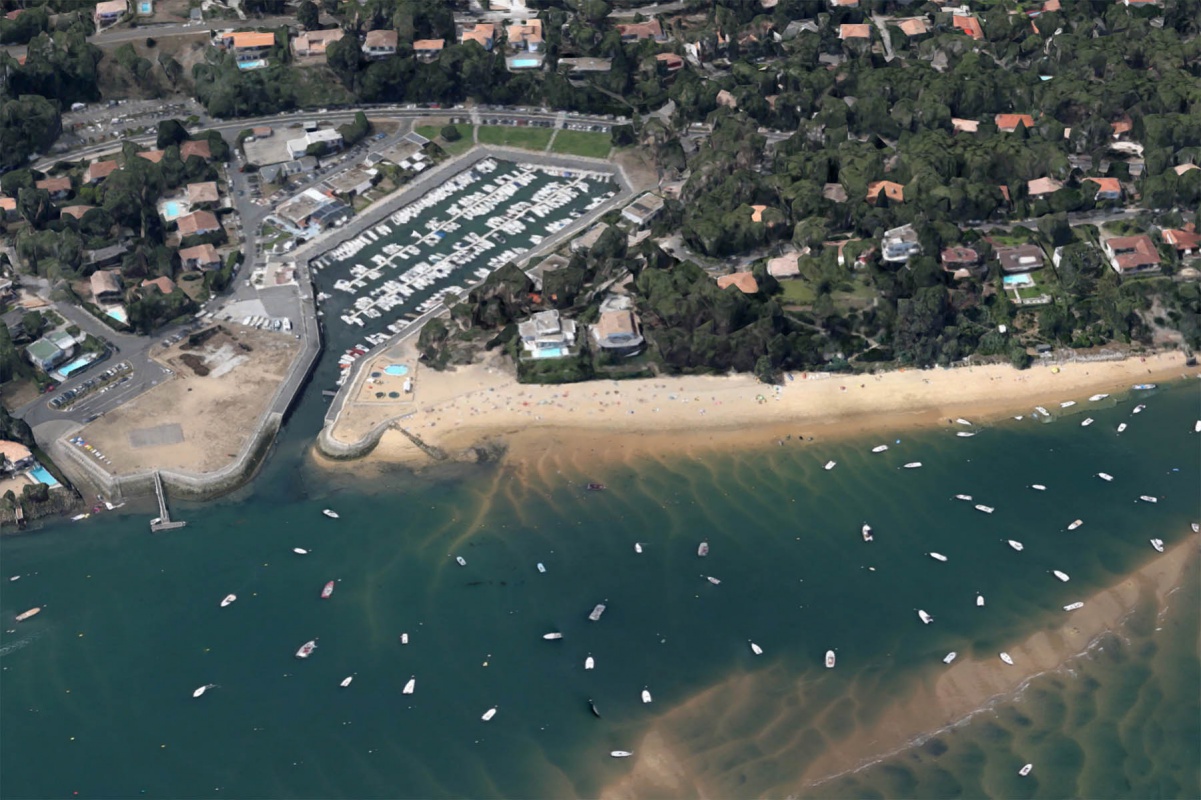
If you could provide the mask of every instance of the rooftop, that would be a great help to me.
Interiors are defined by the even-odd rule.
[[[212,156],[209,141],[206,139],[184,141],[180,146],[180,158],[185,161],[189,158],[193,156],[199,157],[206,160],[211,160]]]
[[[1145,234],[1131,236],[1110,238],[1104,243],[1107,250],[1111,252],[1113,266],[1120,272],[1137,271],[1159,265],[1159,254],[1152,240]]]
[[[114,160],[109,160],[105,161],[98,161],[90,164],[84,174],[84,181],[89,183],[103,179],[119,168],[118,162]]]
[[[928,32],[929,28],[926,18],[921,17],[915,17],[897,21],[897,25],[903,33],[910,37],[915,36],[922,35]]]
[[[413,51],[420,52],[440,51],[445,48],[445,39],[422,39],[413,41]]]
[[[31,458],[32,454],[29,448],[18,442],[7,440],[0,440],[0,457],[6,460],[10,463],[15,464],[25,460]]]
[[[963,16],[957,14],[953,16],[953,25],[975,40],[982,40],[984,36],[982,28],[978,19],[973,16]]]
[[[1120,182],[1117,178],[1107,177],[1088,177],[1083,180],[1097,184],[1097,194],[1113,194],[1120,195],[1122,191]]]
[[[759,288],[756,280],[750,272],[737,272],[730,274],[718,277],[717,282],[719,289],[725,289],[730,286],[734,286],[740,291],[745,294],[753,294],[758,292]]]
[[[862,24],[844,24],[840,25],[839,39],[843,40],[856,39],[870,39],[871,35],[871,25],[866,23]]]
[[[81,219],[87,212],[97,207],[95,205],[72,205],[60,209],[60,215],[72,216],[77,219]]]
[[[996,254],[1003,271],[1009,273],[1017,273],[1030,271],[1042,267],[1044,263],[1044,253],[1037,245],[1025,244],[1014,247],[1000,247],[996,249]]]
[[[215,263],[221,260],[215,248],[211,243],[205,243],[191,247],[181,249],[177,252],[182,262],[195,261],[201,263]]]
[[[273,47],[276,42],[276,34],[269,32],[262,32],[244,31],[224,35],[223,40],[229,45],[236,49]]]
[[[801,253],[793,252],[770,259],[767,263],[767,271],[770,276],[778,278],[791,277],[799,275],[798,263]]]
[[[1019,124],[1024,125],[1028,130],[1034,128],[1034,121],[1031,115],[1025,114],[997,114],[994,119],[996,127],[1003,132],[1013,132]]]
[[[161,276],[154,279],[143,280],[141,284],[141,288],[146,288],[152,286],[156,287],[162,294],[167,295],[172,293],[176,289],[176,284],[168,276]]]
[[[867,193],[867,198],[868,202],[873,203],[877,202],[879,196],[882,192],[891,202],[904,202],[904,188],[901,184],[890,181],[876,181],[868,184]]]
[[[209,202],[217,202],[220,196],[216,182],[211,181],[207,182],[193,183],[187,185],[187,198],[189,203],[194,204]]]
[[[369,49],[396,49],[398,42],[398,33],[394,30],[378,29],[367,32],[364,41],[364,46]]]
[[[1027,186],[1027,191],[1029,195],[1035,197],[1053,193],[1062,188],[1062,183],[1050,177],[1044,177],[1028,181]]]
[[[221,226],[215,215],[208,211],[200,210],[177,219],[177,225],[181,236],[188,236],[202,232],[219,230]]]

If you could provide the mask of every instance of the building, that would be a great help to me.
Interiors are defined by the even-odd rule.
[[[910,38],[918,36],[924,35],[929,32],[929,27],[927,19],[923,17],[914,17],[896,21],[897,27]]]
[[[658,67],[664,69],[666,72],[671,73],[678,71],[684,67],[684,59],[674,53],[658,53],[655,57]]]
[[[35,188],[47,191],[51,199],[60,199],[66,196],[70,193],[72,186],[71,181],[69,177],[57,177],[40,180],[35,182]]]
[[[1063,184],[1049,177],[1035,179],[1027,182],[1027,194],[1031,197],[1037,198],[1046,196],[1060,190],[1063,186]]]
[[[102,269],[119,265],[128,249],[127,245],[122,243],[108,246],[104,248],[85,250],[82,265],[84,269]]]
[[[33,466],[35,462],[33,455],[29,448],[18,442],[7,440],[0,440],[0,469],[10,473]]]
[[[93,17],[96,28],[99,29],[117,23],[127,12],[128,8],[126,0],[107,0],[97,4],[94,10]]]
[[[738,109],[738,101],[732,93],[722,88],[716,95],[715,100],[719,106],[731,109]]]
[[[5,196],[0,196],[0,220],[7,221],[12,221],[18,218],[17,207],[17,203],[16,198]]]
[[[276,210],[276,215],[298,228],[306,228],[313,226],[324,228],[340,224],[351,215],[351,209],[337,199],[314,188],[309,188],[290,199]]]
[[[996,249],[996,255],[1004,273],[1013,274],[1029,272],[1043,267],[1045,262],[1043,250],[1037,246],[1029,244],[1012,247],[1000,247]]]
[[[940,256],[940,262],[943,269],[957,278],[966,277],[979,265],[980,259],[978,252],[972,248],[961,246],[953,246],[943,250]]]
[[[161,162],[165,154],[164,151],[155,149],[155,150],[142,151],[137,153],[137,156],[151,162],[157,164]]]
[[[994,118],[995,124],[999,131],[1007,133],[1015,132],[1019,125],[1023,125],[1029,130],[1034,129],[1034,121],[1031,115],[1025,114],[997,114]]]
[[[906,225],[885,231],[881,240],[883,260],[890,263],[905,263],[913,256],[921,253],[921,245],[917,234],[912,225]]]
[[[622,217],[640,227],[647,225],[661,212],[664,206],[663,198],[651,193],[646,193],[637,198],[622,210]]]
[[[856,39],[861,40],[870,40],[871,36],[871,24],[863,23],[865,24],[840,24],[839,38],[844,41]]]
[[[336,174],[324,182],[331,193],[337,195],[356,195],[361,196],[371,189],[379,172],[373,169],[369,170],[357,167]]]
[[[208,211],[200,210],[181,217],[176,220],[179,232],[182,237],[205,235],[217,232],[222,229],[220,223],[215,215]]]
[[[857,8],[859,5],[859,0],[830,0],[830,5],[835,8]]]
[[[866,199],[870,204],[875,205],[878,201],[879,196],[883,193],[890,202],[904,203],[904,188],[901,184],[889,181],[876,181],[868,184]]]
[[[435,60],[445,47],[445,39],[423,39],[414,41],[413,46],[414,54],[417,59],[425,62],[429,62]]]
[[[1189,224],[1185,229],[1166,229],[1161,232],[1165,243],[1174,248],[1180,257],[1189,257],[1201,252],[1201,235],[1196,232],[1193,225]]]
[[[194,208],[207,204],[215,204],[219,202],[220,196],[216,182],[211,181],[207,182],[193,183],[187,185],[186,190],[187,203]]]
[[[600,239],[603,234],[611,227],[607,223],[601,222],[595,225],[582,235],[573,240],[570,245],[571,252],[589,252]]]
[[[1123,276],[1149,273],[1160,270],[1160,261],[1157,249],[1150,237],[1144,234],[1111,238],[1103,242],[1103,249],[1113,269]]]
[[[97,207],[95,205],[72,205],[60,209],[60,216],[70,216],[80,221],[84,215],[89,211]]]
[[[32,364],[36,367],[47,373],[55,367],[63,363],[70,356],[70,352],[62,349],[56,344],[44,336],[26,347],[26,354]]]
[[[534,314],[530,320],[519,323],[518,330],[525,351],[534,358],[550,358],[571,355],[570,348],[574,346],[577,332],[577,326],[575,320],[561,320],[558,310],[549,310]]]
[[[239,62],[257,60],[266,57],[276,44],[276,35],[272,32],[264,32],[245,31],[226,33],[221,35],[219,40],[222,46],[233,52]]]
[[[975,17],[955,14],[952,19],[954,27],[962,31],[974,40],[979,41],[984,39],[984,34],[979,20]]]
[[[208,270],[217,269],[222,266],[222,260],[212,243],[205,243],[192,247],[180,249],[178,253],[182,268],[188,270]]]
[[[721,276],[717,278],[717,282],[718,288],[723,290],[732,285],[744,294],[756,294],[759,290],[758,284],[752,273],[743,271]]]
[[[560,71],[566,71],[569,76],[591,73],[605,73],[611,71],[612,60],[603,58],[580,57],[558,58],[557,67]]]
[[[790,278],[799,276],[799,259],[802,254],[798,252],[792,252],[768,260],[766,268],[769,275],[776,278]]]
[[[212,159],[210,144],[207,139],[201,139],[197,140],[190,140],[180,143],[180,159],[184,161],[191,157],[198,157],[207,161]]]
[[[299,34],[292,42],[293,51],[299,57],[324,56],[329,45],[344,38],[346,32],[340,28],[310,31]]]
[[[395,55],[398,45],[398,33],[394,30],[378,29],[367,32],[361,49],[364,55],[372,59],[378,59]]]
[[[87,185],[95,184],[106,178],[120,167],[116,160],[108,160],[106,161],[100,161],[90,164],[83,174],[83,183]]]
[[[1096,183],[1097,189],[1094,199],[1098,201],[1105,200],[1120,200],[1122,195],[1122,189],[1118,178],[1104,177],[1100,178],[1092,177],[1084,178],[1085,181]]]
[[[634,312],[628,309],[602,311],[597,323],[591,327],[592,336],[600,348],[610,351],[615,351],[621,354],[632,355],[639,351],[644,343],[644,339],[641,334],[639,322]]]
[[[289,154],[292,159],[297,159],[308,154],[308,148],[315,144],[323,144],[329,150],[336,150],[341,148],[343,140],[341,133],[333,129],[320,129],[306,132],[301,138],[289,140],[286,145]]]
[[[98,270],[91,275],[90,286],[93,297],[97,304],[119,303],[125,298],[120,273],[114,270]]]
[[[175,291],[176,285],[172,279],[166,276],[161,276],[154,279],[147,279],[142,281],[139,288],[144,290],[150,287],[155,287],[162,295],[168,295]]]
[[[1188,172],[1201,169],[1197,164],[1187,163],[1172,167],[1177,176],[1182,176]]]
[[[959,118],[952,118],[953,131],[959,133],[978,133],[979,121]]]
[[[660,22],[656,18],[639,23],[619,24],[615,26],[623,42],[640,41],[650,39],[656,41],[666,41]]]
[[[496,33],[494,24],[490,23],[480,23],[471,28],[465,29],[460,33],[460,43],[465,44],[470,41],[474,41],[489,52],[493,48]]]
[[[514,49],[535,52],[541,51],[543,44],[543,31],[541,19],[534,18],[508,27],[506,32],[509,46]]]

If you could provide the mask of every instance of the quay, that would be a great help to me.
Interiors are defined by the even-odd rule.
[[[160,511],[159,516],[150,522],[151,532],[157,532],[185,527],[187,523],[181,520],[174,521],[170,520],[169,511],[166,502],[164,488],[159,471],[155,470],[153,474],[155,489]]]

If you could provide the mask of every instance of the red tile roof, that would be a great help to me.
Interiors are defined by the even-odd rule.
[[[891,202],[904,202],[904,188],[901,184],[889,181],[876,181],[868,184],[867,199],[869,203],[875,203],[882,191]]]
[[[984,36],[982,28],[977,18],[973,16],[969,16],[953,15],[953,25],[975,40],[982,40]]]
[[[870,39],[871,35],[871,28],[870,24],[842,24],[840,27],[840,33],[839,38],[843,40],[854,39]]]
[[[1015,131],[1019,124],[1024,125],[1028,130],[1034,128],[1034,121],[1032,116],[1027,114],[997,114],[994,119],[997,128],[1004,132],[1010,132]]]
[[[722,276],[717,279],[717,284],[720,289],[724,289],[730,286],[734,286],[745,294],[753,294],[758,292],[759,288],[756,280],[750,272],[738,272]]]
[[[1201,235],[1194,231],[1175,229],[1163,230],[1163,241],[1178,250],[1196,250],[1201,248]]]

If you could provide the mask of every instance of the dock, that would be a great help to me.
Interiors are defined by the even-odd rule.
[[[157,532],[181,528],[187,525],[186,521],[171,521],[165,497],[164,487],[158,470],[153,473],[156,494],[160,512],[159,516],[151,521],[150,526],[152,532]]]

